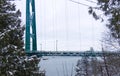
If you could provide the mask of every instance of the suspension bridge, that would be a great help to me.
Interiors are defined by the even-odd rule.
[[[113,52],[104,52],[100,51],[102,52],[95,51],[92,49],[91,49],[88,51],[83,52],[79,51],[73,51],[75,50],[71,51],[46,51],[38,50],[37,47],[37,41],[36,26],[36,13],[35,4],[35,0],[26,0],[26,23],[25,38],[25,50],[27,55],[29,56],[33,55],[42,56],[94,56],[92,57],[99,56],[107,55],[111,54],[115,55],[119,55],[119,53]]]

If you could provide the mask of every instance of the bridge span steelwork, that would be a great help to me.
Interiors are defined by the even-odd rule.
[[[116,56],[120,56],[120,52],[107,52],[93,51],[87,51],[83,52],[75,51],[38,51],[34,52],[27,52],[25,53],[29,56],[33,55],[37,55],[38,57],[45,56],[75,56],[88,57],[100,57],[112,55]]]
[[[38,51],[37,48],[37,41],[36,26],[36,15],[35,4],[35,0],[26,0],[26,24],[25,39],[25,51],[28,56],[35,55],[40,56],[38,57],[43,56],[88,56],[97,57],[95,56],[99,57],[108,55],[117,55],[119,56],[120,54],[117,52],[103,52],[93,51],[93,49],[92,49],[89,51],[82,52],[78,51],[74,52],[76,51]]]

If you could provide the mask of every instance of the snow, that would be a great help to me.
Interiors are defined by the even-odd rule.
[[[12,76],[14,74],[10,71],[8,71],[9,75]]]

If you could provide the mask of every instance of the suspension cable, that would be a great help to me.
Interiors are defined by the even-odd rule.
[[[86,4],[75,1],[71,0],[68,0],[74,3],[76,3],[84,6],[93,8],[94,9],[98,9],[98,7],[94,7]]]
[[[81,5],[89,7],[93,7],[92,6],[85,4],[75,1],[71,0],[68,1],[70,1]]]
[[[97,2],[90,0],[85,0],[91,3],[93,3],[97,4]]]

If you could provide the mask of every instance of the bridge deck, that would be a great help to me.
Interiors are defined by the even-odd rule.
[[[38,57],[43,56],[87,56],[96,57],[100,57],[106,55],[104,56],[108,55],[111,55],[120,56],[120,52],[101,52],[95,51],[97,52],[93,51],[80,52],[76,51],[78,52],[70,51],[38,51],[36,52],[27,52],[25,53],[29,56],[34,55],[40,56]]]

